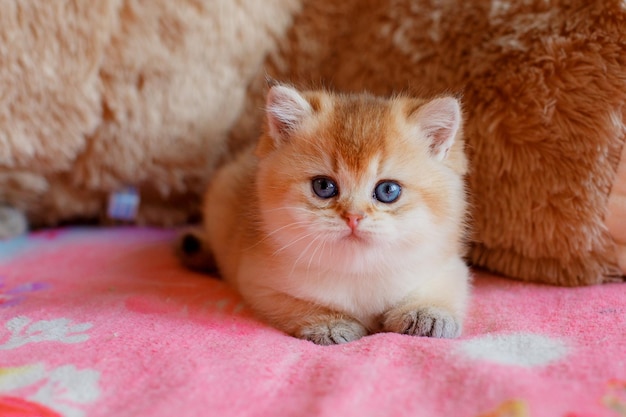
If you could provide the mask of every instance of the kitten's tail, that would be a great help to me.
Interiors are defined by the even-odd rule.
[[[183,265],[190,269],[203,272],[213,273],[217,272],[217,266],[213,255],[208,245],[204,231],[201,227],[191,227],[182,231],[177,238],[175,244],[175,251],[177,256]]]

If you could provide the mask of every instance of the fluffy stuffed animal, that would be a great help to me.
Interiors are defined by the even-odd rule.
[[[224,155],[227,134],[240,114],[249,80],[260,71],[264,58],[290,24],[292,16],[300,7],[299,0],[240,1],[214,0],[111,0],[92,2],[61,0],[53,2],[25,1],[3,3],[0,17],[0,205],[10,206],[0,216],[0,228],[5,234],[20,232],[21,228],[11,226],[25,215],[33,227],[55,225],[61,222],[107,221],[108,201],[113,194],[131,185],[139,190],[139,210],[133,221],[140,224],[174,225],[186,222],[197,212],[206,181],[218,160]]]

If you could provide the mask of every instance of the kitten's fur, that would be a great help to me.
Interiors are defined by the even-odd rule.
[[[267,95],[266,128],[255,149],[243,153],[216,173],[205,196],[203,235],[196,233],[196,238],[212,253],[221,276],[238,290],[250,306],[265,320],[288,333],[323,345],[352,341],[372,332],[387,331],[432,337],[457,337],[460,332],[469,290],[469,272],[461,257],[463,248],[465,204],[463,176],[466,170],[461,131],[461,112],[456,98],[444,97],[429,101],[405,98],[382,99],[367,95],[339,95],[318,91],[300,92],[290,87],[274,85]],[[394,180],[403,188],[397,201],[387,204],[374,198],[374,188],[383,180]],[[339,192],[336,196],[324,199],[317,196],[312,185],[313,180],[321,177],[335,181]],[[212,260],[206,254],[199,256],[196,244],[183,250],[196,268],[199,259]]]

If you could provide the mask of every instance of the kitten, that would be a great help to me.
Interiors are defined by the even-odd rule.
[[[371,333],[383,331],[434,337],[455,337],[459,336],[469,291],[469,271],[462,258],[466,204],[463,177],[467,167],[461,135],[461,113],[458,101],[448,96],[429,101],[399,97],[386,100],[369,95],[339,95],[318,91],[300,92],[284,85],[274,85],[267,94],[265,131],[257,145],[221,168],[213,177],[205,197],[203,232],[183,236],[181,251],[198,268],[198,258],[215,264],[222,277],[236,288],[259,316],[286,333],[324,345],[348,342]]]

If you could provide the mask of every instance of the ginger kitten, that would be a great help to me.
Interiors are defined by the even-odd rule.
[[[320,91],[300,92],[288,86],[274,85],[267,94],[265,131],[255,148],[243,153],[216,172],[205,196],[203,231],[182,238],[181,254],[192,267],[209,266],[213,259],[222,277],[237,289],[257,315],[289,334],[324,345],[348,342],[375,332],[394,332],[420,336],[457,337],[460,333],[469,291],[469,271],[462,258],[466,204],[463,179],[467,165],[463,150],[460,106],[455,98],[443,97],[428,101],[401,97],[385,99],[367,95],[338,95]]]

